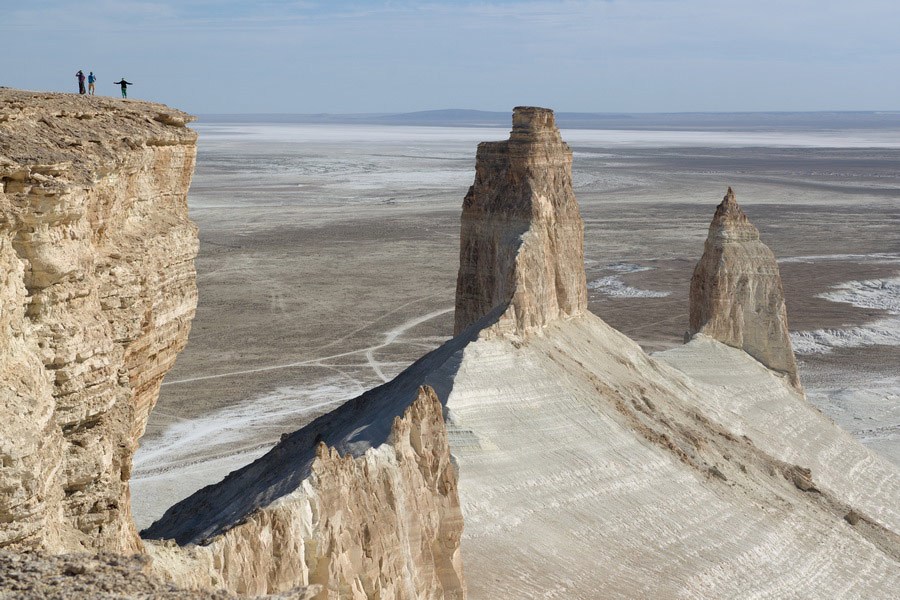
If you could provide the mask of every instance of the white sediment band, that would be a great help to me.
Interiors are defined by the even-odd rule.
[[[834,302],[851,304],[856,307],[886,311],[890,315],[859,326],[846,328],[828,328],[811,331],[791,332],[792,345],[798,354],[815,354],[828,353],[837,348],[849,348],[875,345],[900,346],[900,278],[854,281],[850,281],[834,286],[833,291],[823,293],[818,296]]]

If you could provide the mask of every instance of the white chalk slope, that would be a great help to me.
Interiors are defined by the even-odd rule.
[[[329,444],[356,455],[377,444],[382,430],[410,401],[419,383],[433,385],[445,404],[450,446],[459,468],[459,494],[464,516],[462,558],[470,598],[888,598],[900,587],[900,471],[866,448],[809,404],[789,382],[743,352],[699,334],[688,344],[655,357],[590,313],[555,321],[524,339],[493,314],[417,362],[395,380],[368,393],[294,435],[276,450],[177,506],[153,529],[151,537],[173,537],[196,542],[226,530],[301,483],[307,463],[307,438],[319,431]]]
[[[870,598],[891,596],[900,584],[900,475],[893,466],[859,444],[810,405],[786,382],[743,352],[702,336],[655,359],[594,315],[554,323],[528,342],[489,334],[466,346],[447,401],[452,450],[458,461],[465,527],[462,551],[471,598],[742,597]]]

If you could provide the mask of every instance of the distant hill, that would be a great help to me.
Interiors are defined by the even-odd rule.
[[[867,129],[900,127],[900,111],[858,111],[850,112],[835,111],[827,112],[643,113],[610,113],[556,112],[557,125],[563,129],[685,129],[735,130],[800,129]],[[218,114],[200,115],[200,123],[304,123],[392,125],[458,127],[508,127],[511,112],[487,111],[463,109],[444,109],[401,113],[317,114]]]

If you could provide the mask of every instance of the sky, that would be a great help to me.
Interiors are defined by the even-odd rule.
[[[516,105],[543,105],[560,111],[626,112],[900,110],[900,0],[630,0],[534,1],[500,0],[431,2],[327,0],[0,0],[0,85],[34,90],[77,91],[76,70],[98,74],[100,94],[117,95],[120,76],[134,83],[130,96],[161,102],[195,113],[366,113],[458,108],[505,111]]]

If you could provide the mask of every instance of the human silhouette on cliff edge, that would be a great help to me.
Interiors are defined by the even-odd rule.
[[[127,98],[127,85],[133,85],[133,83],[126,81],[123,76],[120,81],[113,83],[121,85],[121,92],[123,98]]]
[[[84,76],[83,71],[79,70],[75,75],[78,80],[79,86],[79,94],[85,95],[85,87],[84,83],[85,79],[85,74]]]
[[[91,70],[88,76],[88,91],[89,95],[95,95],[95,85],[96,77]]]

